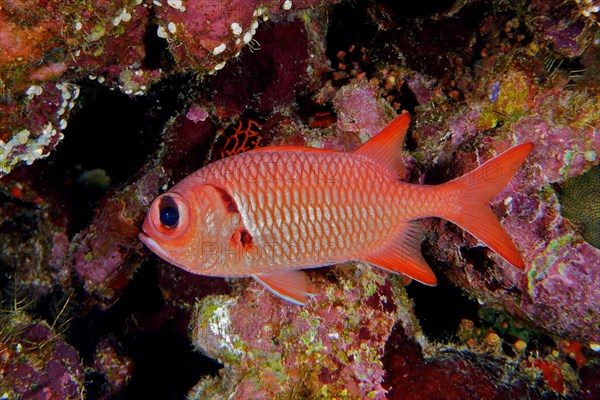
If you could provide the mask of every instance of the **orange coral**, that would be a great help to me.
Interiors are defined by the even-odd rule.
[[[233,125],[222,131],[215,141],[212,148],[213,160],[229,157],[241,153],[257,148],[261,144],[262,137],[260,134],[261,125],[255,120],[248,118],[241,118],[234,127]]]
[[[543,379],[550,388],[554,391],[561,394],[565,394],[564,378],[561,369],[560,364],[554,361],[542,359],[535,359],[530,363],[535,367],[540,369]]]

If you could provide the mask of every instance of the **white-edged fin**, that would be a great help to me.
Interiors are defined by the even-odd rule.
[[[305,305],[310,296],[316,295],[316,291],[308,277],[304,272],[296,270],[274,272],[256,275],[251,276],[268,289],[274,294],[284,299],[299,305]]]
[[[377,253],[368,256],[363,260],[388,271],[402,274],[427,285],[435,286],[437,282],[434,274],[422,256],[420,247],[423,234],[423,230],[420,221],[410,221],[403,224],[399,231],[391,242]]]
[[[397,174],[399,179],[405,178],[405,174],[402,155],[402,148],[405,137],[410,121],[410,114],[403,112],[388,124],[384,129],[355,151],[356,154],[364,155],[376,162],[383,165],[392,172]]]

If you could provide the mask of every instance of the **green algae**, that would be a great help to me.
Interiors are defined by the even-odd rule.
[[[528,104],[528,99],[530,95],[530,91],[531,83],[524,72],[516,71],[511,71],[499,79],[497,96],[495,100],[484,106],[479,118],[478,124],[478,128],[484,130],[492,129],[502,122],[515,122],[526,115],[529,109]]]
[[[536,257],[532,263],[532,266],[527,273],[528,291],[532,298],[535,294],[534,288],[535,289],[536,282],[545,277],[548,271],[552,266],[556,266],[560,273],[563,268],[561,265],[555,265],[559,260],[566,257],[571,248],[573,243],[577,242],[577,235],[571,232],[551,240],[547,243],[545,252]]]
[[[576,155],[579,153],[578,148],[576,145],[574,148],[569,150],[565,151],[563,159],[564,159],[564,166],[560,168],[560,172],[563,177],[567,178],[571,169],[574,160]]]
[[[478,311],[478,316],[484,324],[492,327],[494,331],[498,333],[502,337],[507,337],[520,339],[529,344],[532,339],[539,339],[540,335],[537,331],[531,329],[516,319],[491,307],[483,306]],[[482,329],[483,336],[488,332]]]
[[[107,32],[105,27],[102,25],[95,25],[91,30],[89,36],[88,34],[88,39],[91,43],[98,40],[104,36],[105,36]]]
[[[581,233],[585,240],[593,246],[600,249],[600,166],[591,167],[587,172],[566,181],[564,186],[560,189],[558,193],[561,206],[561,215],[580,227]]]
[[[564,236],[551,240],[548,244],[546,248],[549,250],[554,252],[558,254],[559,255],[563,255],[558,253],[566,246],[571,245],[574,241],[574,234],[570,233]]]

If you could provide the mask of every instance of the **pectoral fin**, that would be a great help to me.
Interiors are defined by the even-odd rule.
[[[304,272],[295,270],[289,271],[275,272],[256,275],[252,277],[276,295],[284,299],[300,305],[305,305],[310,296],[314,296],[316,292],[311,282]]]

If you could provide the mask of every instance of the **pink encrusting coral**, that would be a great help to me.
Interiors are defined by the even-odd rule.
[[[96,80],[103,84],[117,85],[122,92],[128,95],[143,95],[151,85],[167,75],[183,71],[194,71],[201,74],[221,70],[228,60],[238,55],[245,46],[261,47],[254,38],[260,23],[274,17],[290,14],[300,7],[304,8],[339,2],[339,0],[322,0],[298,2],[262,1],[248,1],[185,2],[178,0],[147,2],[140,0],[129,1],[122,0],[114,2],[101,1],[95,3],[92,12],[85,3],[69,2],[64,4],[52,3],[35,6],[0,0],[0,112],[12,117],[6,118],[0,114],[0,144],[12,147],[26,140],[24,132],[29,132],[33,138],[44,137],[31,149],[29,145],[25,156],[19,153],[7,151],[0,152],[0,176],[6,174],[18,162],[32,162],[48,154],[61,139],[60,132],[66,127],[70,110],[77,96],[74,82],[84,79]],[[177,63],[170,67],[148,60],[148,44],[165,41]],[[68,89],[72,96],[66,98],[69,108],[62,107],[54,116],[48,106],[47,94],[53,90],[52,83]],[[156,15],[159,27],[152,23]],[[38,122],[33,124],[28,120],[32,117]],[[282,77],[290,70],[282,69]]]
[[[333,101],[337,114],[337,127],[339,131],[346,132],[352,132],[361,134],[361,139],[365,141],[374,136],[379,132],[387,125],[386,114],[386,104],[379,98],[377,86],[366,82],[362,82],[354,85],[349,85],[341,88],[336,94]]]
[[[20,310],[3,311],[0,320],[0,386],[0,390],[5,398],[19,398],[40,399],[57,398],[73,400],[79,399],[83,391],[84,371],[77,351],[54,332],[53,327],[41,321],[33,321]]]
[[[94,369],[105,377],[108,383],[106,386],[104,398],[109,399],[123,389],[130,379],[132,373],[133,363],[130,358],[119,353],[114,340],[104,339],[97,347],[94,356]]]
[[[501,128],[495,139],[481,138],[476,153],[462,150],[464,145],[473,141],[473,132],[478,132],[477,124],[487,123],[489,116],[486,110],[498,105],[488,99],[446,121],[444,128],[436,127],[437,132],[446,130],[453,133],[451,140],[441,147],[438,162],[449,165],[457,174],[470,168],[482,154],[498,154],[510,146],[510,142],[534,141],[536,145],[523,171],[518,171],[512,184],[492,200],[492,206],[503,219],[503,225],[513,234],[526,262],[527,268],[524,274],[505,268],[492,272],[482,266],[480,259],[472,259],[456,235],[440,234],[436,237],[443,261],[452,265],[461,265],[466,262],[466,267],[455,268],[450,266],[449,277],[481,300],[508,309],[553,333],[588,342],[600,342],[600,314],[596,306],[600,301],[600,292],[594,289],[600,286],[600,272],[595,266],[600,265],[600,251],[585,241],[578,232],[576,227],[561,215],[561,207],[554,185],[559,185],[567,179],[581,174],[599,162],[593,155],[600,147],[600,140],[593,127],[599,123],[598,95],[581,90],[563,91],[559,88],[565,81],[558,80],[554,86],[545,89],[522,86],[527,73],[523,71],[502,77],[498,102],[503,101],[506,106],[501,106],[506,125]],[[524,103],[523,88],[532,101]],[[477,244],[472,238],[466,237],[471,246]],[[424,126],[423,131],[429,132],[432,126]],[[498,263],[504,263],[490,255]]]
[[[221,397],[240,399],[249,398],[327,398],[342,395],[353,398],[385,399],[385,391],[381,384],[384,372],[381,360],[384,345],[407,300],[406,295],[392,289],[395,284],[385,278],[385,274],[366,266],[355,268],[342,266],[324,274],[312,274],[312,278],[319,295],[303,308],[289,308],[285,301],[274,297],[254,282],[240,294],[233,296],[208,296],[196,305],[192,326],[193,343],[201,352],[222,362],[225,369],[219,378],[207,378],[199,382],[190,395],[194,399],[207,399]],[[238,286],[247,286],[245,281]]]
[[[165,6],[157,7],[156,12],[159,19],[158,35],[168,41],[171,52],[181,67],[187,69],[191,68],[202,72],[217,71],[223,68],[228,60],[239,53],[246,44],[260,49],[260,42],[255,40],[255,36],[260,23],[290,13],[293,9],[315,7],[339,2],[339,0],[318,0],[297,2],[272,0],[257,0],[247,1],[243,0],[206,2],[186,2],[179,0],[169,0]],[[294,40],[290,37],[290,46],[295,46]]]
[[[96,2],[93,11],[89,10],[86,4],[77,2],[59,3],[51,2],[38,5],[1,1],[0,6],[0,80],[0,143],[8,148],[0,153],[0,175],[7,174],[17,162],[31,163],[49,154],[63,137],[62,132],[67,126],[70,112],[79,94],[79,86],[73,82],[89,76],[93,78],[101,74],[103,80],[107,79],[116,80],[120,75],[112,76],[108,71],[140,69],[144,53],[144,33],[149,14],[141,1]],[[144,84],[148,84],[158,75],[150,73]],[[125,92],[130,85],[123,82],[122,87]],[[13,151],[20,144],[22,151]],[[132,93],[138,90],[128,90]]]
[[[576,227],[560,214],[560,204],[551,184],[563,181],[564,177],[579,175],[593,164],[585,159],[584,152],[600,148],[600,140],[590,127],[564,126],[549,126],[535,116],[513,125],[513,132],[518,137],[530,137],[532,132],[547,132],[538,137],[539,151],[532,155],[534,180],[530,178],[519,183],[520,190],[517,195],[506,201],[508,216],[504,222],[509,226],[514,226],[530,265],[526,279],[517,285],[522,288],[521,306],[526,316],[539,322],[544,328],[563,336],[588,342],[600,342],[600,311],[597,307],[600,302],[600,292],[594,289],[600,287],[600,251],[582,238]],[[528,229],[523,226],[517,227],[517,220],[529,220]],[[546,240],[540,243],[540,237]]]
[[[136,239],[137,231],[135,223],[147,202],[158,190],[165,179],[164,174],[157,169],[150,169],[148,173],[141,177],[136,183],[116,192],[100,207],[99,211],[88,227],[77,234],[72,240],[71,249],[63,266],[61,284],[65,287],[73,286],[73,280],[83,283],[88,305],[100,305],[107,307],[115,302],[139,265],[139,261],[135,262],[135,253],[139,245]]]

